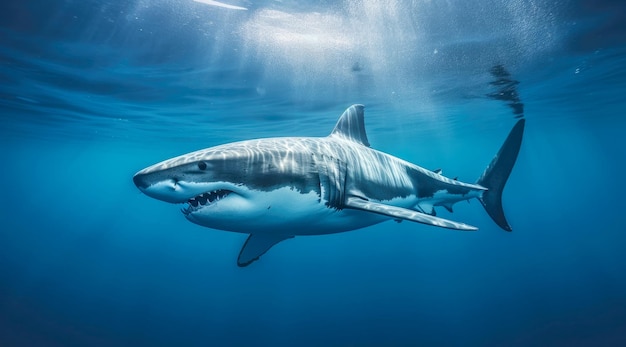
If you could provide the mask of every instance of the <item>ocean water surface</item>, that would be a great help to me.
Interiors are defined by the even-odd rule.
[[[0,6],[0,346],[626,346],[626,229],[623,222],[626,167],[626,8],[622,0],[504,1],[351,0],[337,1],[50,0],[6,1]],[[228,142],[263,137],[328,135],[343,110],[354,103],[365,104],[366,127],[372,147],[465,182],[476,182],[519,117],[527,119],[523,145],[502,199],[513,233],[500,231],[477,201],[455,205],[455,211],[438,210],[438,216],[478,226],[477,232],[460,232],[407,222],[389,222],[346,233],[296,238],[282,242],[249,267],[237,268],[236,258],[247,235],[204,228],[188,222],[176,206],[145,197],[133,184],[132,177],[140,169],[180,154]]]

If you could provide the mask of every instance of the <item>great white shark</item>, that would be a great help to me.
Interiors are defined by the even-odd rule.
[[[329,234],[350,231],[390,220],[406,220],[444,228],[463,230],[478,230],[474,226],[437,217],[434,208],[440,206],[451,212],[454,204],[460,201],[478,199],[496,224],[507,232],[512,230],[505,217],[502,206],[502,191],[516,161],[521,144],[526,119],[519,119],[510,132],[500,150],[475,183],[467,183],[443,176],[440,170],[432,171],[371,148],[365,130],[363,105],[353,105],[344,112],[329,136],[320,138],[292,137],[259,139],[230,143],[193,152],[170,159],[146,168],[136,173],[133,178],[135,185],[144,193],[153,198],[175,204],[186,204],[181,213],[191,222],[210,228],[249,234],[240,252],[237,263],[240,267],[249,265],[279,242],[296,236]]]

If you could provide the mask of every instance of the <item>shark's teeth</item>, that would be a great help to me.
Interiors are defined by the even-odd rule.
[[[214,190],[214,191],[203,193],[190,199],[187,201],[188,205],[187,209],[183,209],[183,213],[186,215],[200,208],[211,204],[222,199],[232,192],[228,190]]]

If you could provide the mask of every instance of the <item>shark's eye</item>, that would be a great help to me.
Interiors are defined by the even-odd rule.
[[[207,164],[204,162],[199,162],[197,165],[200,170],[205,170],[207,168]]]

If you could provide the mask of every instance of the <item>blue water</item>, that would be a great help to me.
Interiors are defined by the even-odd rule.
[[[228,9],[188,0],[55,0],[3,1],[0,8],[0,341],[4,346],[626,346],[626,230],[623,223],[626,168],[626,10],[623,1],[358,1],[228,1],[247,10]],[[133,186],[132,175],[144,167],[179,154],[227,142],[258,137],[327,135],[343,110],[353,103],[365,104],[368,135],[373,147],[466,182],[474,182],[494,155],[516,120],[506,103],[486,97],[494,88],[489,69],[496,64],[504,65],[516,81],[527,123],[523,146],[504,194],[504,207],[513,232],[500,231],[477,202],[456,205],[454,215],[442,209],[439,216],[481,227],[477,232],[456,232],[407,222],[383,224],[343,234],[297,238],[280,243],[250,267],[238,268],[235,261],[246,235],[202,228],[185,220],[178,207],[146,197]]]

